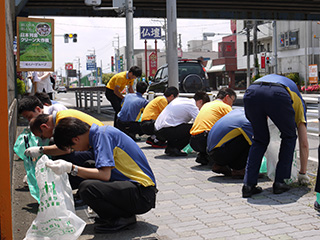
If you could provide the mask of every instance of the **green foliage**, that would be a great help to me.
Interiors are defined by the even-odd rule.
[[[21,79],[17,78],[17,92],[19,95],[23,95],[25,92],[25,84]]]
[[[107,74],[103,74],[102,77],[102,83],[106,85],[107,85],[107,84],[111,78],[116,74],[113,73],[109,73]]]
[[[301,85],[301,79],[299,75],[299,73],[291,73],[285,76],[290,79],[296,83],[297,85]]]
[[[262,77],[260,74],[258,74],[254,76],[251,80],[251,82],[253,82],[258,79]]]

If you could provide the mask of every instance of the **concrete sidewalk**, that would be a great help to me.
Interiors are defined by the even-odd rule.
[[[263,193],[249,199],[242,199],[241,194],[242,181],[224,177],[214,173],[207,167],[198,165],[194,160],[197,155],[191,154],[187,157],[169,157],[164,154],[164,150],[154,149],[143,142],[139,142],[138,144],[147,157],[156,176],[159,192],[157,196],[157,207],[146,214],[138,216],[138,223],[135,229],[122,231],[116,234],[93,234],[93,223],[89,223],[80,239],[214,239],[319,239],[320,233],[319,229],[320,223],[319,214],[312,208],[315,197],[313,190],[307,187],[302,187],[295,184],[289,192],[278,195],[272,194],[272,182],[265,178],[259,180],[259,185],[264,189]]]
[[[268,239],[320,239],[320,215],[312,208],[315,200],[315,195],[311,186],[305,187],[295,184],[291,190],[279,195],[272,194],[272,182],[265,178],[259,180],[259,184],[264,190],[261,194],[255,195],[254,198],[242,199],[241,194],[242,180],[236,180],[213,173],[208,167],[198,165],[195,161],[196,154],[191,154],[186,157],[169,157],[165,155],[163,149],[153,149],[143,141],[137,143],[147,157],[156,177],[158,191],[156,208],[145,214],[138,216],[138,222],[132,230],[126,230],[113,234],[94,234],[94,222],[88,213],[86,207],[77,207],[77,214],[88,223],[79,240],[92,239],[98,240],[107,239],[113,240],[144,239],[159,239],[163,240],[172,239],[230,239],[234,240],[243,239],[257,239],[261,240]],[[29,193],[24,191],[21,185],[23,174],[16,169],[15,175],[18,185],[14,185],[14,225],[15,239],[22,239],[36,215],[36,205]],[[21,169],[21,162],[17,161],[14,163]],[[109,125],[112,122],[104,122]]]

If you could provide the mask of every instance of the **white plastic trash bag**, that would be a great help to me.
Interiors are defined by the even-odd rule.
[[[38,212],[36,218],[32,223],[26,234],[25,240],[37,239],[38,240],[56,239],[63,240],[76,240],[81,234],[86,224],[82,219],[78,217],[75,213],[74,203],[72,194],[72,190],[68,179],[68,175],[65,173],[61,175],[56,175],[51,169],[46,167],[45,164],[50,159],[44,154],[38,161],[36,165],[36,169],[35,173],[40,193],[40,202]]]
[[[281,142],[280,133],[280,132],[273,122],[269,119],[268,118],[268,123],[270,135],[270,142],[267,150],[265,154],[265,156],[267,160],[267,174],[269,178],[273,181],[275,180],[275,171],[278,160],[279,151]],[[298,171],[296,157],[296,150],[294,153],[292,164],[291,175],[290,179],[285,179],[286,184],[291,184],[292,182],[297,181],[297,175]]]

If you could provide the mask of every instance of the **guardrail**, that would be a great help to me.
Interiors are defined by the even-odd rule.
[[[75,91],[76,103],[76,107],[79,108],[90,109],[90,111],[96,111],[100,115],[102,106],[101,103],[105,93],[105,87],[101,87],[92,87],[74,88],[71,90]],[[312,118],[319,120],[320,119],[320,97],[316,97],[302,96],[306,104],[317,104],[317,110],[307,110],[307,117]],[[162,96],[164,94],[162,93],[147,92],[149,93],[144,94],[145,98],[150,101],[158,96]],[[310,133],[314,133],[319,135],[320,121],[319,121],[318,128],[308,126],[306,130]],[[179,96],[184,97],[192,98],[195,93],[180,93]],[[243,93],[237,91],[237,100],[242,102],[243,97]],[[217,92],[207,92],[211,100],[213,100]]]

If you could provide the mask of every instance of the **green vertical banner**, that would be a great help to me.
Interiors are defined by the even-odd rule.
[[[17,17],[17,71],[54,71],[54,19],[27,18]]]

